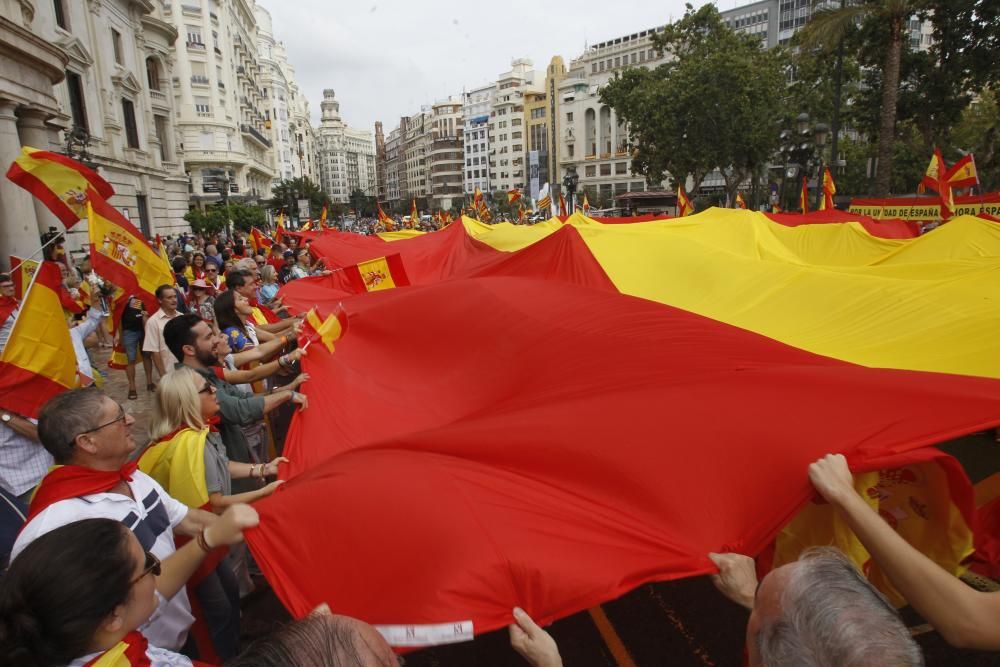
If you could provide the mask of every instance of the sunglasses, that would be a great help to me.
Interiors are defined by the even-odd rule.
[[[216,393],[217,389],[213,384],[206,382],[204,386],[200,389],[198,391],[199,394]]]
[[[130,586],[134,585],[147,575],[152,574],[158,577],[161,573],[161,561],[155,555],[148,551],[145,551],[145,559],[144,568],[142,572],[130,582]]]
[[[213,273],[217,273],[219,269],[215,268],[206,268],[206,273],[210,273],[209,272]]]

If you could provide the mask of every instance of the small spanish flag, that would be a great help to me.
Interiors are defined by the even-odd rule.
[[[809,213],[809,202],[808,179],[807,175],[802,177],[800,196],[800,209],[803,214]]]
[[[307,221],[300,229],[299,231],[310,231],[312,228],[312,220],[311,218],[307,220]]]
[[[58,265],[52,262],[43,262],[38,269],[34,283],[29,287],[5,346],[0,355],[0,406],[26,416],[35,417],[43,404],[52,397],[78,385],[77,361],[60,299],[61,275]]]
[[[559,217],[567,217],[567,207],[565,199],[562,193],[560,191],[559,196]]]
[[[747,204],[741,193],[737,192],[735,200],[737,207],[741,209],[747,209]]]
[[[678,188],[677,195],[678,217],[683,217],[694,213],[694,207],[684,189],[683,184]]]
[[[410,227],[414,228],[419,220],[419,215],[415,199],[416,198],[412,199],[410,215]]]
[[[590,207],[591,209],[589,202],[586,191],[584,191],[582,205],[583,210],[585,215],[589,215]]]
[[[944,180],[948,182],[949,186],[954,189],[960,189],[980,184],[973,154],[969,153],[957,161],[948,171],[945,176]]]
[[[328,208],[325,203],[321,211],[320,222],[320,229],[326,228],[326,224],[328,213]]]
[[[15,286],[15,298],[19,300],[23,298],[24,290],[31,280],[31,278],[40,262],[38,260],[30,259],[26,260],[12,255],[10,256],[11,276]]]
[[[511,204],[521,199],[522,195],[521,190],[515,187],[507,192],[508,203]]]
[[[832,210],[834,207],[833,197],[836,192],[836,187],[831,173],[829,167],[824,167],[822,186],[823,196],[818,210]]]
[[[343,308],[338,305],[335,312],[322,319],[317,312],[316,308],[311,309],[306,315],[302,330],[298,339],[299,348],[304,349],[313,342],[321,342],[331,354],[335,351],[334,342],[342,337],[347,328],[347,318]]]

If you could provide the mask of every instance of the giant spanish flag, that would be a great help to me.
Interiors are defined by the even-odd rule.
[[[1000,424],[1000,380],[867,368],[806,352],[757,334],[647,300],[555,280],[487,275],[342,298],[349,325],[334,354],[308,355],[310,409],[296,414],[286,447],[291,478],[276,495],[257,502],[261,526],[246,532],[253,553],[281,600],[299,617],[326,600],[333,610],[378,625],[470,624],[476,634],[509,625],[511,608],[519,605],[544,624],[619,596],[646,582],[713,573],[707,552],[729,550],[758,554],[774,541],[815,495],[805,474],[809,463],[829,451],[844,452],[857,473],[879,472],[861,485],[901,493],[919,485],[930,516],[945,512],[939,532],[924,533],[919,546],[948,541],[939,563],[954,572],[973,528],[961,490],[970,488],[963,475],[950,478],[927,445]],[[913,536],[925,522],[914,510],[906,519]],[[793,531],[785,536],[802,541],[805,534]]]
[[[89,201],[89,237],[92,266],[101,276],[143,300],[149,313],[155,312],[159,305],[154,296],[156,289],[162,285],[174,285],[175,279],[171,268],[135,227],[107,202],[93,196]]]
[[[86,202],[95,195],[102,199],[109,199],[114,193],[112,186],[96,173],[79,162],[63,155],[29,147],[23,147],[21,155],[13,162],[7,172],[7,177],[43,202],[68,229],[87,216]]]
[[[33,284],[28,291],[6,345],[0,354],[0,406],[26,416],[36,417],[41,406],[50,398],[77,385],[77,362],[60,299],[61,275],[58,266],[51,262],[42,262]]]

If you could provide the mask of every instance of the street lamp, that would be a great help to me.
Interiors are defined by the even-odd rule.
[[[780,191],[783,203],[785,191],[785,181],[795,179],[800,172],[809,178],[814,172],[817,177],[817,184],[821,183],[824,163],[823,150],[829,135],[829,126],[824,123],[811,124],[809,114],[802,112],[795,119],[795,130],[783,129],[779,137],[781,145],[779,151],[784,163],[783,172],[784,177]],[[822,195],[821,186],[817,191],[817,209]]]
[[[92,170],[96,170],[98,165],[92,161],[92,157],[89,152],[91,136],[85,128],[76,124],[72,129],[65,131],[66,145],[64,154],[69,158],[77,160]]]
[[[570,204],[569,214],[575,213],[575,195],[578,187],[579,177],[576,171],[576,168],[571,166],[567,170],[562,183],[569,196]]]
[[[232,183],[232,178],[230,172],[226,169],[221,180],[222,190],[221,194],[224,205],[226,209],[227,225],[227,233],[230,241],[234,238],[233,222],[229,205],[230,184]]]

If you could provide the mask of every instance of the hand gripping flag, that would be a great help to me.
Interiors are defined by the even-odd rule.
[[[970,153],[958,160],[947,172],[944,179],[952,189],[960,189],[969,187],[980,184],[973,154]]]
[[[517,201],[522,198],[521,190],[515,187],[507,192],[508,203],[511,204]]]
[[[834,210],[833,196],[836,194],[836,187],[831,173],[829,167],[824,167],[822,183],[822,189],[823,195],[820,202],[819,210]]]
[[[737,207],[741,209],[747,209],[747,204],[741,193],[737,192],[735,200]]]
[[[89,201],[89,237],[92,266],[101,276],[143,300],[148,312],[152,313],[159,307],[154,295],[157,288],[162,285],[174,285],[175,279],[170,267],[142,236],[140,232],[113,207],[103,199],[92,197]]]
[[[60,300],[61,276],[58,266],[51,262],[42,262],[34,282],[29,288],[7,342],[0,355],[0,402],[5,408],[34,418],[43,404],[54,396],[77,385],[77,360]]]
[[[677,191],[677,195],[678,217],[683,217],[692,214],[694,211],[694,207],[687,195],[683,186],[680,186]]]
[[[803,176],[801,181],[800,200],[800,206],[801,212],[805,214],[809,212],[809,200],[808,181],[808,177]]]
[[[112,186],[96,173],[79,162],[63,155],[23,146],[21,155],[14,160],[7,172],[7,178],[28,191],[44,203],[68,229],[87,215],[86,203],[91,192],[103,199],[109,199],[114,193]]]
[[[339,304],[334,313],[329,315],[324,320],[319,316],[315,307],[309,310],[303,323],[303,327],[298,339],[298,346],[305,351],[312,342],[321,342],[330,353],[334,352],[334,342],[340,339],[347,328],[347,314]]]

